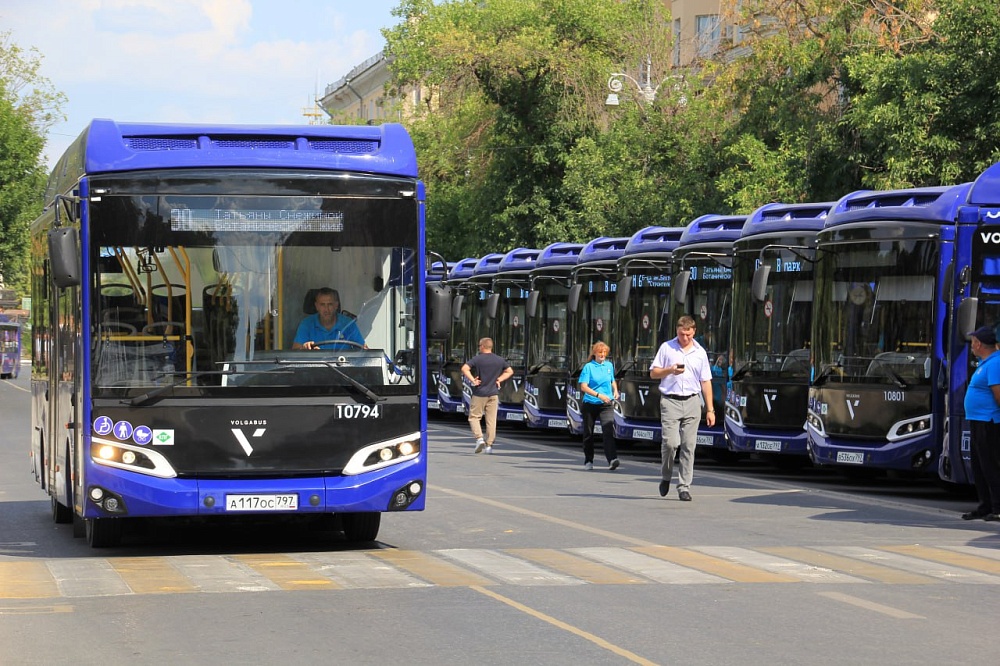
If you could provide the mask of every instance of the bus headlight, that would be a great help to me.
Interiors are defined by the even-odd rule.
[[[928,414],[923,416],[909,419],[895,423],[889,430],[886,437],[887,441],[892,442],[915,436],[929,433],[932,428],[933,420],[932,415]]]
[[[419,455],[421,446],[421,437],[419,431],[411,434],[366,446],[355,452],[343,469],[343,475],[354,475],[379,469],[414,459]]]
[[[118,468],[161,478],[173,478],[177,476],[169,461],[158,451],[94,437],[91,444],[91,457],[94,462],[101,465]]]

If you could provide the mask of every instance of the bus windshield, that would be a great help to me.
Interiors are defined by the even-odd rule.
[[[818,251],[814,347],[816,370],[815,383],[834,381],[875,384],[893,384],[902,387],[930,384],[933,331],[933,302],[939,249],[936,240],[898,240],[849,242],[827,246]]]
[[[611,315],[616,299],[616,282],[602,278],[582,280],[582,292],[575,316],[573,328],[573,355],[571,371],[575,375],[590,358],[592,345],[600,340],[610,346],[612,340]],[[617,357],[617,350],[612,351]]]
[[[497,288],[500,295],[496,317],[496,331],[495,352],[504,357],[512,367],[523,369],[525,358],[525,345],[526,301],[530,292],[522,287],[498,284]]]
[[[558,284],[551,283],[541,287],[534,321],[529,330],[528,359],[528,373],[542,372],[567,371],[567,310],[568,288]]]
[[[734,381],[748,375],[803,379],[809,376],[809,342],[811,335],[813,288],[813,264],[804,258],[802,251],[789,248],[768,250],[762,262],[771,267],[765,301],[761,303],[753,302],[751,287],[756,268],[761,265],[757,250],[737,253],[733,276],[733,315],[732,342]]]
[[[617,350],[612,345],[612,350],[621,360],[621,371],[630,370],[642,376],[648,375],[650,365],[662,343],[674,336],[675,330],[669,319],[669,276],[665,274],[650,275],[639,273],[631,276],[631,289],[627,305],[617,313],[618,344],[621,348]]]
[[[695,338],[705,349],[713,369],[713,375],[724,375],[728,366],[731,311],[731,289],[732,269],[711,259],[696,259],[692,261],[689,257],[687,261],[691,275],[687,290],[687,296],[683,312],[694,318],[697,326]]]
[[[285,394],[291,385],[299,394],[397,394],[418,391],[414,355],[417,316],[414,303],[417,204],[413,198],[397,194],[413,185],[387,178],[321,180],[294,173],[243,179],[236,173],[171,174],[94,179],[84,238],[89,238],[91,320],[92,324],[91,375],[95,397],[147,394],[150,387],[169,387],[173,396],[241,392],[245,395]],[[311,349],[294,349],[300,324],[315,338],[317,289],[334,288],[337,306],[332,330],[327,319],[319,325],[332,334]]]

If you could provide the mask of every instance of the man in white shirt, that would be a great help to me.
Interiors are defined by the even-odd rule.
[[[705,349],[695,340],[696,322],[692,317],[685,315],[678,319],[676,330],[677,336],[661,345],[650,367],[650,378],[659,380],[661,423],[661,478],[659,492],[661,497],[668,495],[675,456],[680,447],[680,466],[678,476],[678,492],[680,501],[691,501],[690,487],[692,480],[697,434],[703,404],[707,406],[706,421],[709,428],[715,425],[711,367]]]

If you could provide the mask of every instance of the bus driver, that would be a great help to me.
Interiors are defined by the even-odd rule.
[[[315,301],[315,313],[307,316],[300,322],[291,349],[315,349],[338,350],[354,348],[368,348],[354,318],[340,312],[340,298],[337,290],[327,287],[316,290]],[[334,341],[345,341],[340,344]]]

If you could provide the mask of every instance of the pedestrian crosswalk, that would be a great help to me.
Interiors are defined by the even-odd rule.
[[[195,593],[239,593],[307,590],[384,589],[421,589],[439,587],[515,586],[789,584],[865,585],[870,584],[1000,584],[1000,550],[970,546],[885,545],[881,546],[822,545],[748,548],[720,546],[652,546],[624,547],[602,546],[558,549],[538,548],[486,549],[461,548],[424,551],[389,549],[342,552],[106,557],[0,561],[0,600],[104,597],[128,595]]]

